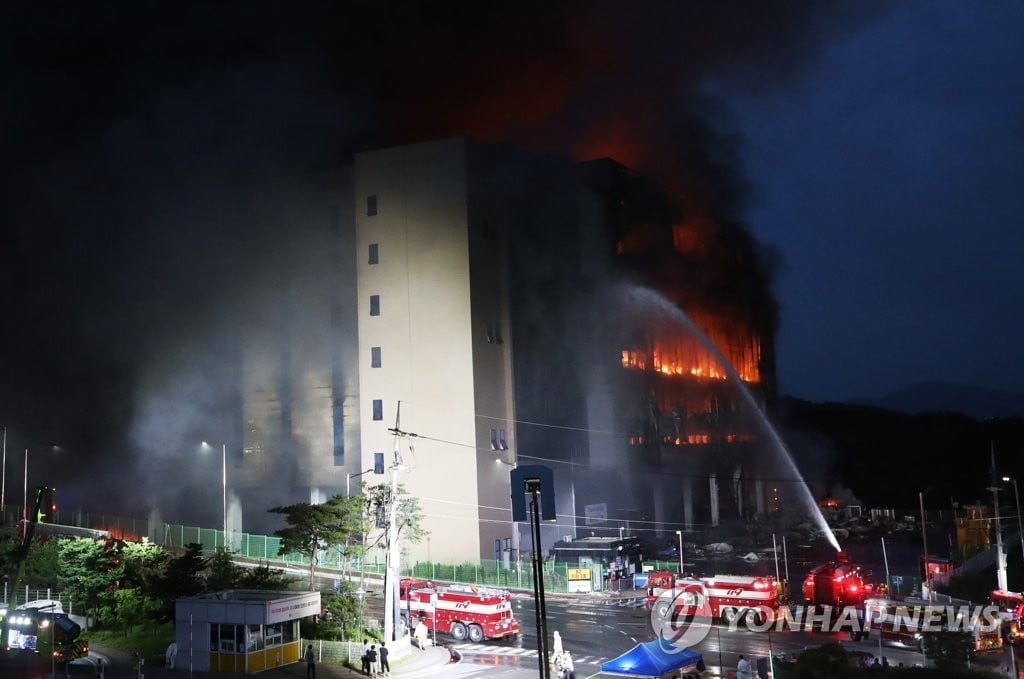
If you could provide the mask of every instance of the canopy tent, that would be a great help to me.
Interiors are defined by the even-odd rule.
[[[692,669],[702,657],[700,653],[687,649],[676,647],[662,640],[655,640],[639,644],[629,651],[601,665],[601,672],[611,674],[633,677],[662,677],[665,673],[677,670]]]

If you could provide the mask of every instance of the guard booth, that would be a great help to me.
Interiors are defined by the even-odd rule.
[[[175,639],[177,647],[175,669],[185,670],[242,673],[253,673],[300,661],[301,656],[299,620],[322,613],[320,592],[303,593],[251,590],[228,590],[176,600]]]

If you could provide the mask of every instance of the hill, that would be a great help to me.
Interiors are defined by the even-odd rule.
[[[1024,394],[1009,393],[986,388],[962,384],[936,381],[929,381],[897,389],[877,399],[860,399],[855,402],[864,405],[870,405],[913,414],[922,413],[960,413],[979,420],[994,418],[1024,417]]]
[[[839,403],[815,403],[792,398],[782,398],[775,405],[772,416],[806,478],[826,479],[829,486],[842,485],[870,507],[915,508],[919,491],[928,491],[927,505],[949,507],[950,501],[969,502],[986,497],[990,476],[990,453],[994,448],[1000,473],[1024,479],[1024,417],[980,420],[958,412],[924,412],[915,414],[876,406]]]

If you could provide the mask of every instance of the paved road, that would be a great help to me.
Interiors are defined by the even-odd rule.
[[[561,601],[547,601],[549,634],[557,629],[562,637],[564,647],[572,653],[578,677],[582,679],[598,672],[600,664],[630,649],[637,643],[655,639],[646,609]],[[724,626],[716,626],[694,649],[703,653],[709,671],[720,676],[735,669],[740,652],[749,658],[768,657],[770,646],[775,655],[783,654],[788,658],[794,657],[806,648],[833,641],[841,643],[848,651],[862,653],[866,657],[883,656],[893,665],[916,666],[926,663],[924,656],[915,650],[885,645],[880,651],[876,641],[852,642],[843,634],[801,631],[755,632],[743,629],[731,630]],[[522,643],[496,642],[455,644],[464,659],[462,667],[450,669],[450,676],[469,677],[498,676],[514,679],[536,676],[538,665],[534,608],[532,600],[516,600],[516,612],[523,629]],[[996,668],[1008,661],[1008,655],[994,653],[981,656],[977,663]]]

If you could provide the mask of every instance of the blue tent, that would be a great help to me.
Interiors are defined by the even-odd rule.
[[[673,646],[666,641],[654,640],[649,642],[639,644],[629,651],[601,665],[601,672],[606,673],[634,677],[660,677],[667,672],[692,667],[702,658],[701,654],[694,651]]]

